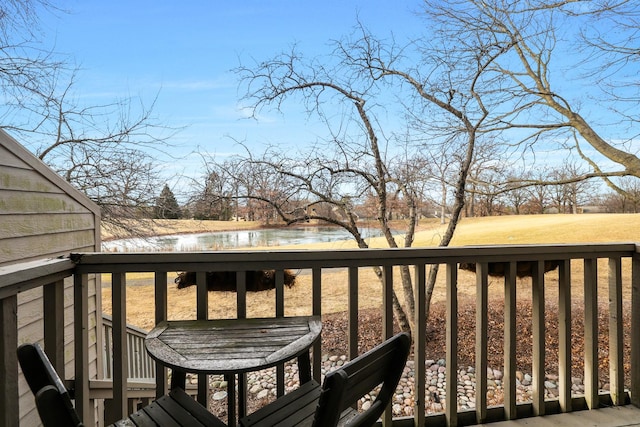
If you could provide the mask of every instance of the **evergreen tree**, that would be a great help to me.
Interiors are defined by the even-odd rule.
[[[177,219],[181,218],[181,210],[175,197],[175,196],[167,184],[165,185],[156,201],[154,217],[158,219]]]

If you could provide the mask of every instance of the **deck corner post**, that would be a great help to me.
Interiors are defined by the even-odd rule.
[[[15,295],[0,300],[0,329],[2,333],[0,337],[0,425],[14,427],[19,426],[19,411],[17,411],[19,398],[18,387],[18,363],[16,351],[17,345],[17,296]]]
[[[88,274],[76,274],[74,277],[74,341],[75,355],[74,359],[75,377],[75,408],[80,418],[85,425],[89,425],[93,417],[92,411],[90,407],[89,390],[89,332],[88,309]]]
[[[631,322],[631,338],[630,342],[631,350],[631,385],[630,389],[631,395],[631,402],[635,407],[640,407],[640,339],[638,339],[640,336],[640,245],[636,245],[636,250],[633,256],[632,263],[632,299]]]

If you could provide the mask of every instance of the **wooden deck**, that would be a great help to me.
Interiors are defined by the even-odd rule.
[[[640,426],[640,409],[632,405],[628,405],[592,410],[576,411],[576,412],[528,418],[511,421],[506,421],[482,425],[494,427],[520,427],[525,426],[548,427],[617,427]]]
[[[349,358],[359,355],[358,328],[359,295],[371,267],[381,268],[381,322],[377,324],[384,338],[393,334],[393,284],[401,279],[398,268],[408,268],[413,275],[415,292],[414,385],[415,406],[412,417],[396,417],[393,426],[469,426],[480,420],[492,420],[496,426],[536,425],[595,426],[640,426],[640,410],[625,405],[640,405],[640,247],[635,242],[579,245],[516,245],[467,247],[312,251],[227,251],[164,253],[85,253],[0,267],[0,337],[0,380],[0,408],[0,425],[18,426],[20,413],[17,357],[18,325],[15,318],[19,294],[35,288],[45,295],[63,288],[63,278],[72,283],[74,360],[76,410],[88,426],[95,424],[96,407],[105,399],[110,399],[110,416],[118,420],[129,415],[127,328],[127,273],[152,272],[153,293],[148,300],[154,305],[155,325],[169,319],[168,275],[180,271],[196,271],[195,320],[209,320],[209,305],[217,302],[206,290],[206,273],[212,271],[235,271],[237,276],[236,313],[224,313],[239,319],[247,318],[252,297],[247,292],[247,272],[268,268],[276,272],[276,290],[270,294],[275,318],[303,307],[305,315],[323,315],[326,292],[327,273],[344,274],[341,294],[349,315],[345,337]],[[459,298],[473,295],[476,299],[475,364],[475,392],[470,405],[459,410],[457,405],[446,405],[443,413],[427,414],[426,331],[427,274],[435,264],[443,268],[442,286],[447,288],[445,379],[458,376]],[[90,280],[103,272],[112,276],[112,393],[110,397],[98,396],[91,387],[95,377],[88,368],[92,349]],[[518,403],[515,350],[519,338],[518,320],[531,323],[531,343],[525,344],[532,352],[530,402]],[[494,407],[489,400],[489,354],[497,351],[503,359],[503,405]],[[558,399],[546,400],[545,373],[550,360],[546,346],[549,332],[557,336]],[[489,346],[489,305],[495,298],[504,299],[504,346]],[[288,269],[310,271],[310,288],[305,288],[304,308],[284,287],[284,273]],[[62,304],[70,298],[43,298],[44,325],[61,325],[66,318]],[[581,350],[577,357],[584,361],[583,396],[573,397],[571,371],[574,346]],[[63,354],[65,336],[59,327],[44,328],[44,345],[53,355]],[[475,286],[457,278],[460,263],[476,263]],[[547,301],[557,305],[558,331],[546,330]],[[167,392],[167,370],[156,364],[156,396]],[[534,262],[533,276],[527,282],[517,281],[517,267],[520,262]],[[489,265],[504,263],[508,270],[504,280],[489,282]],[[608,340],[608,374],[600,371],[599,356],[603,350],[598,338],[604,334]],[[447,403],[458,399],[457,381],[450,381],[439,397]],[[531,321],[518,310],[517,297],[532,300]],[[318,382],[321,378],[321,357],[313,358],[312,375]],[[285,388],[284,368],[276,369],[276,384],[281,391]],[[557,272],[544,273],[546,261],[561,261]],[[205,401],[210,389],[202,386],[198,398]],[[568,414],[526,418],[538,413],[553,414],[566,410]],[[579,319],[572,308],[575,302],[584,309]],[[322,355],[321,342],[315,342],[312,353]],[[572,338],[577,327],[584,336],[582,340]],[[609,385],[607,393],[599,388],[605,378]],[[608,327],[599,328],[601,316],[608,320]],[[599,314],[599,304],[608,302],[607,308]],[[585,408],[604,408],[587,412]]]

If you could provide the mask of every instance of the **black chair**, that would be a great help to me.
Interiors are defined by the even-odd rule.
[[[409,353],[411,342],[409,335],[405,333],[400,333],[327,375],[321,387],[316,381],[311,381],[240,420],[240,424],[245,427],[254,426],[272,427],[301,426],[333,427],[338,425],[359,426],[371,426],[376,423],[393,397],[404,368]],[[380,385],[382,385],[376,398],[368,409],[360,413],[353,408],[360,398]]]
[[[83,426],[73,406],[69,393],[62,382],[42,348],[37,344],[22,344],[17,351],[19,362],[28,384],[35,397],[37,409],[44,427],[78,427]],[[166,426],[164,425],[226,427],[226,425],[188,395],[181,389],[174,389],[168,394],[154,401],[125,420],[118,421],[113,425],[120,426]]]

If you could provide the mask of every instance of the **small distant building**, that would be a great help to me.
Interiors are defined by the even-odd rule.
[[[607,213],[607,211],[606,207],[602,206],[593,205],[591,206],[581,206],[577,207],[577,213],[583,214],[594,213]]]

